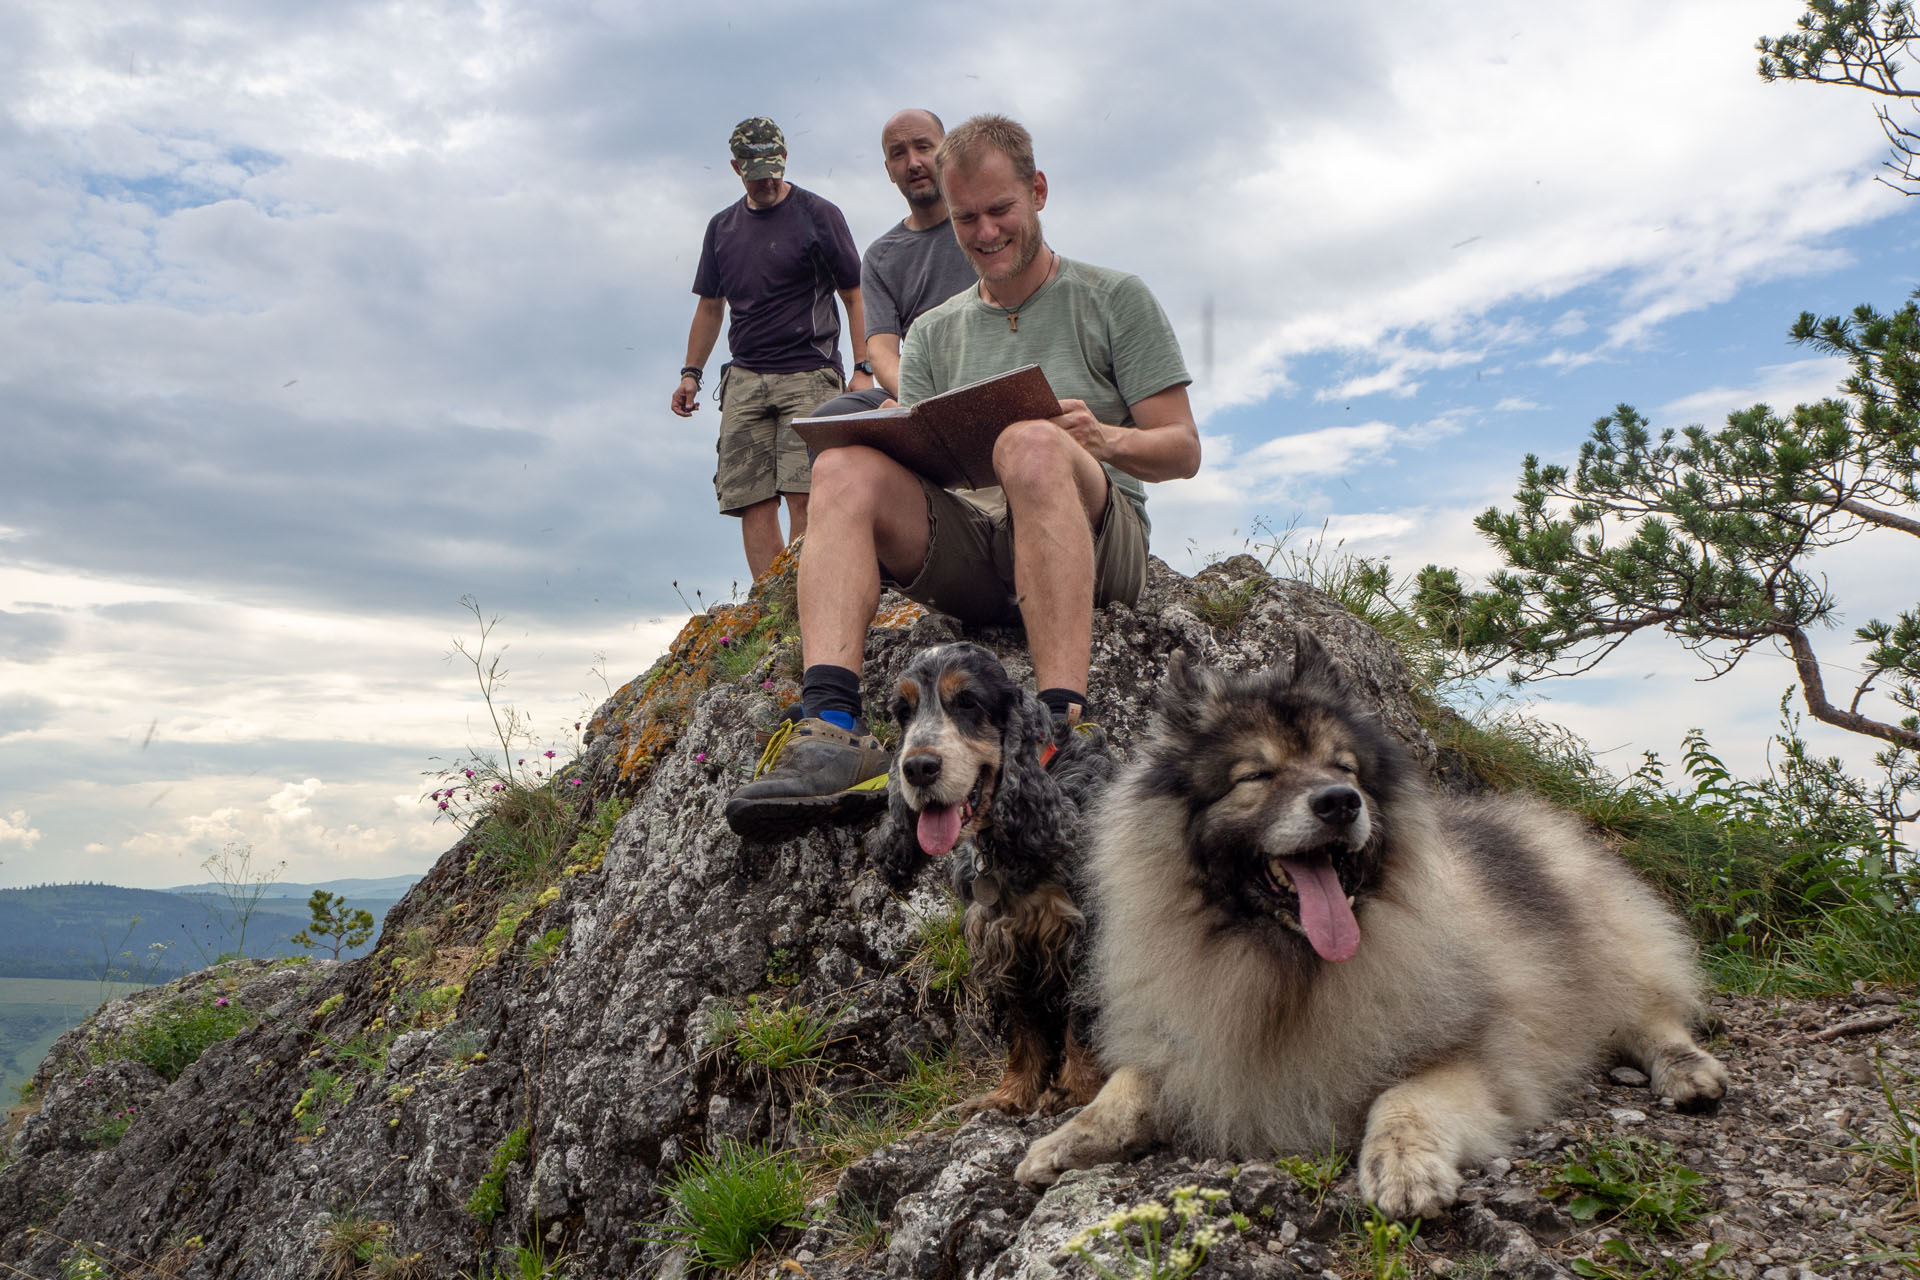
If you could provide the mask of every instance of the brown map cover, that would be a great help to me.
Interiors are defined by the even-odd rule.
[[[815,451],[855,444],[877,448],[918,474],[945,488],[986,488],[999,483],[991,466],[995,441],[1002,430],[1017,421],[1058,416],[1061,407],[1039,365],[1029,364],[928,398],[910,407],[894,407],[853,414],[793,420],[796,431]]]

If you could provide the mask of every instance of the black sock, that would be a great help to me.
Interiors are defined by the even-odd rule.
[[[859,675],[850,669],[828,664],[814,664],[804,670],[802,685],[802,702],[807,715],[827,719],[826,713],[835,712],[856,720],[861,709],[861,688]]]
[[[1049,688],[1039,692],[1037,696],[1058,721],[1064,722],[1068,720],[1070,707],[1078,705],[1084,714],[1087,697],[1084,692],[1063,688]]]

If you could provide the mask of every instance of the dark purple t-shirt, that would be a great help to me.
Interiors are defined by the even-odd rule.
[[[830,366],[844,374],[838,343],[840,327],[835,291],[856,288],[860,282],[860,260],[845,219],[835,205],[795,185],[782,202],[767,210],[754,209],[743,199],[712,217],[708,226],[692,291],[700,296],[725,298],[730,314],[728,341],[732,361],[752,373],[794,373]]]

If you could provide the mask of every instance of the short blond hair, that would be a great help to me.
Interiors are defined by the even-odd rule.
[[[943,174],[950,169],[973,169],[983,161],[987,151],[999,152],[1009,160],[1017,178],[1024,183],[1031,183],[1037,173],[1031,135],[1024,126],[1004,115],[984,114],[968,119],[946,135],[935,152],[934,160],[937,173]]]

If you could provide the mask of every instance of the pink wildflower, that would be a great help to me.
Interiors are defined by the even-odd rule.
[[[707,758],[706,752],[700,752],[695,755],[696,762],[704,763]]]

